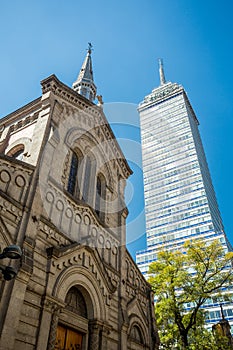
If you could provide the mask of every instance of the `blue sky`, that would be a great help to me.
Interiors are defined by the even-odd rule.
[[[200,122],[200,130],[210,170],[226,232],[233,244],[232,204],[233,192],[232,180],[233,124],[232,85],[233,77],[232,65],[233,59],[233,29],[232,22],[233,4],[232,0],[215,1],[185,0],[142,0],[94,1],[62,0],[14,1],[1,3],[0,22],[1,61],[0,68],[0,116],[4,116],[37,97],[41,94],[40,81],[51,74],[55,73],[60,80],[69,85],[75,80],[86,52],[87,42],[91,41],[94,47],[93,56],[94,75],[99,94],[103,95],[105,103],[118,102],[137,105],[158,83],[157,58],[162,57],[164,62],[166,78],[173,82],[177,82],[183,85]],[[130,213],[129,222],[143,206],[141,175],[139,168],[137,179],[130,180],[138,187],[129,204]],[[120,137],[127,135],[138,140],[138,128],[129,127],[127,131],[115,126],[115,134]],[[143,246],[143,239],[128,246],[132,254]]]

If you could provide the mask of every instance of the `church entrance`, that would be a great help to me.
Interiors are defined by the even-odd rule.
[[[56,337],[55,350],[81,350],[82,346],[83,334],[62,325],[58,325]]]

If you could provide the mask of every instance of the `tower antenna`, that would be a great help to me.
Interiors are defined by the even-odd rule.
[[[165,73],[164,75],[163,61],[160,57],[159,59],[159,69],[160,81],[160,85],[162,85],[166,84]]]

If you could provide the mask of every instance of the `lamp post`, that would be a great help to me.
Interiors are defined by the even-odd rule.
[[[4,258],[15,259],[20,259],[22,255],[22,252],[20,247],[16,245],[11,245],[3,249],[2,253],[0,253],[0,259],[6,259]],[[5,266],[1,264],[0,265],[0,269],[2,272],[4,279],[8,281],[11,280],[16,277],[17,273],[17,270],[13,267],[9,266]]]

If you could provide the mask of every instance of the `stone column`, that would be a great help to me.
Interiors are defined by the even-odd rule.
[[[99,349],[100,343],[100,333],[102,326],[101,327],[98,323],[98,321],[94,320],[89,322],[89,337],[88,350],[95,350]]]
[[[52,340],[55,336],[54,343],[55,344],[56,337],[56,333],[57,325],[61,308],[60,306],[53,302],[48,300],[45,300],[43,304],[43,309],[40,323],[40,327],[38,336],[37,345],[37,350],[53,349],[53,347],[49,347],[51,343],[51,345],[53,344]],[[43,325],[47,325],[46,327]]]
[[[108,350],[108,341],[109,335],[111,331],[111,327],[106,325],[103,325],[102,333],[101,346],[101,350]]]
[[[52,314],[50,328],[47,350],[54,350],[55,346],[56,336],[58,324],[60,312],[61,312],[61,307],[58,305],[54,303],[51,306]]]
[[[88,350],[95,350],[99,349],[104,350],[108,350],[108,339],[111,329],[112,328],[108,325],[100,321],[94,320],[89,322],[89,337]]]

